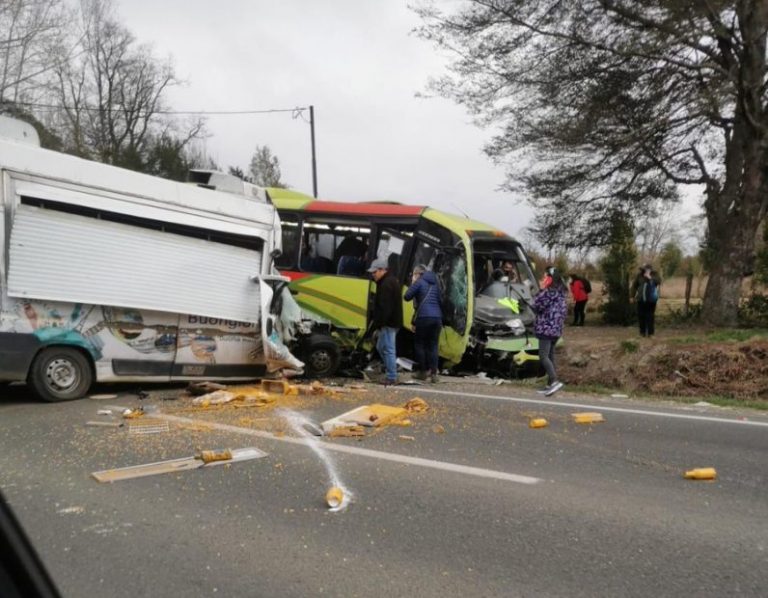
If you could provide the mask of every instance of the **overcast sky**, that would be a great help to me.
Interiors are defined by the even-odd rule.
[[[528,223],[533,211],[509,194],[497,191],[504,174],[482,154],[482,146],[492,133],[476,128],[462,108],[442,98],[420,99],[414,94],[424,90],[429,77],[444,73],[445,59],[432,46],[409,33],[420,22],[404,0],[126,0],[118,0],[119,17],[141,42],[151,43],[159,57],[172,56],[178,78],[186,80],[185,87],[173,89],[167,98],[174,110],[253,110],[315,105],[319,197],[325,199],[356,201],[383,199],[436,207],[489,222],[516,236]],[[245,169],[256,145],[268,145],[280,160],[284,180],[294,189],[312,194],[310,130],[308,123],[286,113],[262,115],[209,116],[206,149],[223,169],[234,164]]]

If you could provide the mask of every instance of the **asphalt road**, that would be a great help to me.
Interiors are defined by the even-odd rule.
[[[176,401],[163,402],[160,408],[181,418],[207,422],[215,428],[180,428],[150,437],[129,436],[124,430],[84,427],[100,407],[138,404],[126,387],[115,401],[82,400],[58,405],[31,401],[24,388],[5,389],[0,404],[0,484],[65,596],[530,596],[765,596],[768,592],[768,417],[755,412],[598,398],[562,393],[548,401],[520,387],[445,383],[427,388],[402,387],[387,392],[376,387],[356,399],[297,398],[289,405],[317,422],[370,401],[398,405],[419,395],[433,407],[428,414],[414,416],[412,428],[389,427],[363,439],[322,440],[343,484],[354,494],[354,501],[340,513],[330,513],[323,502],[329,479],[321,460],[286,427],[279,427],[260,410],[205,414],[180,412]],[[191,455],[199,448],[258,446],[269,454],[265,459],[101,485],[90,477],[92,471]],[[683,470],[713,465],[720,474],[714,483],[682,479]],[[571,422],[571,412],[600,411],[607,421],[587,426]],[[545,416],[551,425],[534,431],[526,424],[530,416]]]

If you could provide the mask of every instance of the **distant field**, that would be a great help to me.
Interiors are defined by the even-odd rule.
[[[660,290],[659,312],[664,312],[673,309],[683,309],[685,302],[685,290],[686,282],[685,277],[673,277],[663,281]],[[693,278],[691,294],[691,304],[701,303],[707,283],[708,276]],[[592,281],[593,291],[590,300],[590,311],[594,310],[602,302],[603,292],[603,285],[601,281]],[[742,296],[751,295],[751,280],[746,280],[742,286]]]

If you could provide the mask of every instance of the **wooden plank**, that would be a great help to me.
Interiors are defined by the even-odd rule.
[[[97,481],[104,483],[168,473],[172,473],[242,461],[265,457],[266,453],[255,447],[244,448],[231,450],[232,458],[227,460],[221,460],[205,463],[201,460],[194,457],[188,457],[120,468],[98,471],[91,474]]]

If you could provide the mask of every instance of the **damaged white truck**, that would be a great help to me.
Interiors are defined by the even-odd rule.
[[[218,173],[196,172],[198,186],[179,183],[42,149],[33,128],[0,116],[0,196],[0,382],[26,381],[36,395],[49,402],[83,397],[94,382],[143,381],[155,382],[209,379],[230,381],[250,379],[285,371],[300,372],[303,366],[282,343],[279,310],[285,296],[290,302],[284,279],[274,270],[273,261],[282,248],[279,215],[264,190]]]

